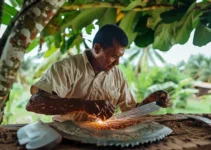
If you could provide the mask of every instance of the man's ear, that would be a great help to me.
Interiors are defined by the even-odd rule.
[[[96,43],[94,45],[94,50],[96,54],[99,54],[101,48],[100,44]]]

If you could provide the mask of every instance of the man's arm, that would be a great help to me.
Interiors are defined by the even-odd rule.
[[[31,97],[26,107],[27,112],[28,111],[32,111],[32,112],[44,114],[49,115],[54,115],[65,114],[69,112],[78,111],[83,110],[83,105],[82,100],[78,99],[73,99],[69,100],[66,98],[60,98],[59,96],[55,95],[53,95],[42,90],[39,90],[38,92],[31,96]]]
[[[109,101],[105,100],[86,100],[71,98],[61,98],[57,95],[53,95],[42,90],[39,90],[38,92],[31,96],[31,97],[26,107],[26,111],[31,111],[37,113],[49,115],[58,115],[63,114],[70,113],[74,111],[83,111],[89,114],[100,118],[104,120],[110,118],[113,114],[115,110],[115,108]]]

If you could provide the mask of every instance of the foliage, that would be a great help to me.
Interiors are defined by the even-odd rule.
[[[49,66],[53,62],[61,58],[58,51],[62,54],[67,54],[70,48],[76,47],[80,51],[82,45],[87,48],[86,39],[82,35],[82,30],[90,34],[95,27],[94,22],[100,26],[109,23],[118,25],[125,31],[129,38],[130,43],[134,42],[137,47],[146,47],[152,44],[154,49],[159,49],[165,51],[170,49],[173,45],[186,43],[191,32],[196,29],[193,43],[198,46],[204,45],[210,42],[211,31],[210,18],[211,1],[203,0],[199,3],[196,3],[196,0],[189,0],[185,1],[179,0],[165,0],[151,1],[129,0],[121,0],[117,1],[111,0],[88,0],[84,1],[80,0],[67,0],[63,7],[57,13],[37,38],[31,44],[25,52],[30,52],[39,46],[40,54],[46,58],[46,62],[40,67],[35,64],[28,61],[23,64],[16,82],[11,90],[9,100],[5,110],[4,124],[17,122],[17,116],[21,121],[17,123],[24,123],[23,114],[30,118],[28,114],[32,115],[34,113],[27,113],[24,108],[29,98],[29,86],[35,82],[32,75],[39,77]],[[134,95],[139,102],[150,93],[156,90],[164,89],[170,92],[172,97],[172,106],[164,111],[174,113],[183,111],[189,108],[193,110],[197,108],[190,107],[193,102],[196,107],[199,102],[194,101],[190,101],[191,97],[195,99],[194,95],[197,91],[191,86],[193,80],[191,78],[210,82],[210,58],[202,58],[194,58],[195,60],[184,65],[184,73],[174,66],[167,66],[163,68],[154,67],[152,68],[141,65],[142,74],[137,74],[133,67],[128,63],[119,67],[123,70]],[[19,13],[27,10],[26,1],[22,4],[23,0],[10,0],[11,6],[4,1],[3,10],[0,6],[0,16],[3,24],[8,25],[8,30],[10,29]],[[151,57],[151,53],[146,48],[143,52],[140,48],[136,51],[131,49],[131,58],[139,55],[140,60],[139,65],[142,61],[146,64],[145,60]],[[201,98],[207,103],[200,101],[200,105],[207,106],[206,112],[211,109],[208,103],[209,96]],[[44,118],[37,114],[36,117],[25,121],[31,122],[40,118],[50,122],[50,117]],[[44,44],[49,48],[44,54],[43,50]],[[9,30],[4,34],[9,36]],[[0,44],[5,43],[1,38]],[[30,67],[30,72],[24,72],[29,70]],[[32,67],[28,65],[33,64]]]
[[[202,96],[197,98],[195,94],[197,90],[193,88],[192,84],[194,81],[189,75],[182,72],[177,66],[167,65],[163,67],[149,67],[147,70],[143,69],[142,73],[138,74],[138,76],[135,75],[134,68],[130,63],[123,64],[119,65],[119,66],[126,78],[133,95],[134,95],[136,100],[140,102],[150,93],[161,89],[166,90],[170,93],[171,99],[171,104],[170,108],[165,109],[161,109],[157,114],[173,113],[206,113],[210,112],[211,108],[210,99],[210,95]],[[41,76],[39,74],[37,79],[33,79],[35,73],[38,67],[36,66],[41,66],[45,65],[41,63],[39,64],[32,61],[36,58],[29,58],[29,60],[25,60],[22,64],[21,68],[17,77],[17,80],[10,92],[10,98],[5,109],[5,114],[3,124],[12,123],[25,123],[32,122],[36,121],[40,119],[46,122],[51,122],[51,116],[41,115],[25,111],[25,107],[27,102],[30,97],[29,90],[30,86]],[[50,57],[50,59],[45,59],[47,60],[45,64],[50,64],[46,66],[46,67],[53,63],[48,61],[52,60],[56,61],[58,58],[58,53]],[[46,70],[45,66],[40,73],[42,73]]]
[[[126,50],[126,54],[123,56],[124,64],[128,64],[128,63],[132,64],[133,67],[135,71],[135,75],[137,76],[138,74],[142,72],[142,69],[146,69],[150,67],[151,66],[158,66],[158,62],[159,63],[165,64],[165,60],[163,58],[158,52],[158,51],[151,48],[151,46],[146,46],[148,47],[144,48],[143,49],[136,46],[131,46],[130,49]]]
[[[34,82],[32,79],[28,78],[27,79],[26,83],[20,82],[20,81],[13,84],[13,86],[10,92],[10,96],[8,101],[7,102],[4,112],[4,115],[2,124],[15,124],[34,122],[40,120],[44,121],[45,122],[50,122],[51,120],[51,116],[47,116],[33,113],[31,112],[27,112],[25,108],[26,105],[30,97],[30,85]]]
[[[198,98],[194,95],[199,91],[192,87],[194,80],[187,75],[188,74],[181,73],[177,66],[173,66],[169,65],[162,68],[156,67],[151,68],[150,70],[146,70],[139,74],[137,78],[135,78],[134,70],[133,72],[131,68],[131,67],[128,63],[126,66],[122,65],[120,67],[123,72],[124,73],[127,80],[130,88],[138,103],[139,102],[143,100],[143,99],[151,93],[158,90],[164,90],[168,91],[171,97],[171,104],[170,108],[165,109],[161,109],[161,111],[156,113],[171,113],[186,112],[187,107],[191,107],[191,112],[194,112],[194,111],[190,105],[192,105],[188,102],[193,99],[197,99]],[[201,111],[199,111],[195,108],[195,113]]]
[[[211,82],[211,57],[209,57],[205,56],[201,54],[199,55],[191,55],[187,62],[188,63],[182,64],[181,62],[180,67],[184,66],[183,67],[183,72],[190,75],[193,78],[197,80],[198,80],[206,82]]]
[[[10,91],[9,99],[4,110],[4,115],[2,124],[26,123],[33,122],[40,120],[44,121],[45,122],[50,122],[51,120],[51,116],[42,115],[40,114],[36,114],[31,112],[27,112],[25,108],[27,103],[30,98],[30,86],[36,82],[38,80],[33,79],[33,77],[34,69],[37,64],[32,63],[31,61],[27,60],[26,62],[22,64],[21,68],[18,73],[16,82],[13,85],[11,90]]]
[[[181,73],[176,66],[169,66],[171,65],[162,68],[160,67],[153,67],[148,70],[145,70],[135,78],[135,76],[134,71],[132,71],[130,64],[127,64],[127,66],[120,65],[121,70],[125,73],[125,78],[126,78],[128,82],[130,87],[132,88],[134,93],[136,93],[137,97],[135,98],[139,101],[142,100],[142,99],[152,92],[153,92],[156,90],[164,89],[170,92],[176,88],[177,86],[183,79],[187,78],[189,77],[184,74],[181,74]],[[134,77],[134,78],[131,78],[131,76]]]
[[[33,42],[29,49],[26,51],[30,51],[36,45],[42,44],[43,42],[52,43],[47,45],[49,49],[53,50],[49,54],[54,53],[59,47],[62,54],[68,51],[68,49],[76,46],[79,50],[81,44],[86,44],[85,40],[82,36],[82,29],[85,28],[88,34],[94,28],[93,23],[96,19],[96,24],[100,26],[110,23],[119,25],[128,35],[130,43],[134,42],[139,47],[145,47],[152,44],[154,49],[159,49],[165,51],[170,49],[173,45],[186,43],[192,30],[196,29],[194,37],[194,44],[200,46],[204,45],[210,42],[210,12],[211,2],[206,0],[199,3],[194,0],[185,1],[177,0],[165,1],[167,0],[151,1],[129,0],[122,0],[118,1],[110,0],[101,0],[97,1],[91,0],[86,1],[76,0],[67,0],[63,6],[42,32],[39,37],[41,42]],[[3,24],[8,25],[15,17],[19,11],[25,11],[26,8],[22,6],[22,0],[11,0],[11,6],[4,2],[2,21]]]

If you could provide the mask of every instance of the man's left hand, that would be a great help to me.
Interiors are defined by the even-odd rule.
[[[152,93],[148,96],[139,104],[137,104],[137,107],[143,105],[144,105],[151,102],[157,101],[157,104],[161,107],[166,108],[170,105],[169,101],[170,103],[170,97],[169,95],[166,91],[162,90],[158,90],[160,91],[156,91]]]
[[[161,90],[157,91],[151,94],[156,94],[157,96],[156,100],[158,105],[161,107],[167,108],[168,106],[169,108],[170,102],[170,98],[169,94],[165,91],[164,90]]]

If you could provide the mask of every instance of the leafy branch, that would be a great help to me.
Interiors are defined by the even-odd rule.
[[[63,12],[73,10],[83,9],[96,8],[116,8],[124,10],[129,8],[128,7],[128,6],[117,4],[105,2],[100,2],[102,3],[94,3],[78,5],[71,5],[63,6],[60,11]],[[172,9],[176,6],[172,5],[156,5],[152,6],[140,7],[136,7],[132,9],[130,10],[132,11],[146,11],[158,9],[165,8]]]

